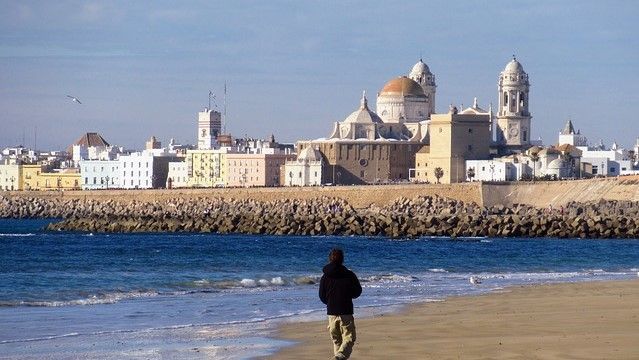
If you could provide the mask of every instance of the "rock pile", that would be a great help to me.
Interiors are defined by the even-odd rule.
[[[412,199],[401,198],[386,206],[356,209],[340,198],[321,197],[310,200],[285,199],[268,202],[203,198],[186,200],[180,198],[151,202],[130,201],[125,203],[112,201],[47,199],[35,198],[0,198],[0,218],[63,218],[61,222],[49,224],[48,230],[99,232],[201,232],[294,235],[376,235],[396,238],[430,236],[471,237],[483,236],[500,237],[618,238],[639,238],[639,203],[628,201],[602,201],[594,203],[571,203],[559,208],[540,209],[525,205],[483,207],[478,205],[439,197],[422,196]]]

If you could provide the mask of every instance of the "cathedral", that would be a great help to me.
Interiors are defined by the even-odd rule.
[[[375,111],[371,110],[364,92],[358,108],[343,120],[334,123],[328,138],[297,141],[297,152],[301,153],[306,149],[311,148],[318,151],[322,158],[322,183],[343,184],[358,184],[410,180],[451,183],[465,178],[464,161],[470,159],[488,159],[493,148],[493,153],[510,153],[523,151],[530,146],[530,115],[528,108],[529,82],[521,64],[514,57],[500,74],[498,83],[499,106],[496,118],[497,122],[494,131],[492,107],[487,111],[479,107],[476,100],[470,108],[458,110],[451,105],[448,113],[436,114],[436,86],[435,77],[428,66],[420,59],[412,68],[407,76],[400,76],[386,82],[377,95]],[[435,177],[434,166],[438,169],[437,173],[442,176]]]

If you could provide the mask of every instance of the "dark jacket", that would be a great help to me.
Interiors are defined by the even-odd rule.
[[[319,292],[319,296],[322,302],[327,305],[327,315],[353,315],[353,304],[352,299],[359,297],[362,291],[362,288],[356,275],[345,267],[336,263],[330,263],[323,267],[323,275],[320,282]]]

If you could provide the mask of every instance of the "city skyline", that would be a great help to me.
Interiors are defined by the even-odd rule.
[[[497,105],[497,78],[513,54],[520,60],[531,80],[532,139],[542,138],[546,145],[553,144],[568,118],[595,144],[601,137],[608,146],[614,141],[625,147],[632,147],[639,133],[633,125],[633,104],[637,102],[639,50],[633,44],[639,5],[629,1],[605,2],[527,2],[514,5],[491,3],[416,3],[325,2],[319,3],[273,2],[266,4],[251,2],[212,5],[207,2],[135,4],[72,1],[66,2],[6,2],[7,11],[0,15],[0,84],[1,123],[0,146],[32,145],[36,126],[39,149],[63,149],[85,132],[99,132],[111,143],[137,149],[153,134],[164,142],[173,137],[180,143],[196,144],[197,112],[207,106],[209,90],[215,92],[220,110],[225,81],[229,89],[227,130],[235,136],[268,137],[272,132],[281,143],[327,136],[333,122],[342,120],[358,106],[362,89],[373,97],[388,80],[407,73],[416,61],[423,58],[437,79],[437,113],[446,112],[450,103],[468,106],[477,96],[480,106]],[[66,96],[77,97],[81,105]]]

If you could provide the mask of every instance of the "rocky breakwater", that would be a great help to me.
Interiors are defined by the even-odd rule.
[[[47,217],[65,219],[47,226],[49,230],[96,232],[203,232],[290,235],[361,235],[411,238],[425,236],[471,237],[483,236],[498,237],[619,238],[639,238],[639,203],[628,201],[605,201],[585,203],[569,203],[560,208],[542,209],[524,205],[482,207],[478,205],[439,197],[422,196],[412,199],[400,198],[382,207],[355,208],[340,198],[321,197],[307,200],[286,199],[270,201],[215,199],[208,198],[190,199],[176,198],[151,202],[128,201],[130,202],[7,198],[0,198],[0,217]]]

